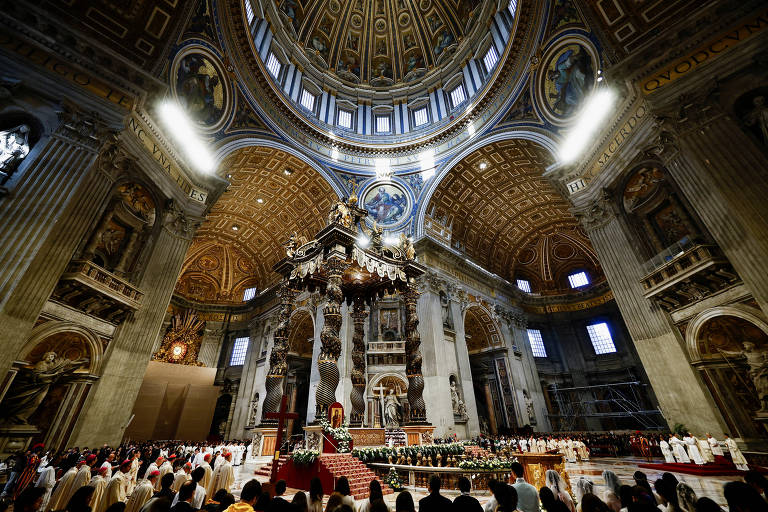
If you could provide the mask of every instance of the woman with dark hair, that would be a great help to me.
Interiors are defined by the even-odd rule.
[[[321,480],[317,477],[315,477],[310,481],[310,486],[308,504],[308,508],[309,512],[323,512],[322,507],[324,493]]]
[[[342,506],[344,497],[340,492],[334,491],[329,497],[326,507],[325,512],[333,512]]]
[[[399,493],[396,499],[395,512],[415,512],[415,507],[413,499],[411,494],[407,491],[403,491]]]
[[[542,508],[547,512],[570,512],[570,510],[566,504],[556,498],[552,490],[547,487],[542,487],[539,492],[539,496]],[[498,487],[500,484],[497,484]]]
[[[354,509],[354,498],[350,495],[351,493],[349,482],[346,476],[341,476],[337,481],[335,491],[342,495],[342,504],[346,504]]]
[[[372,479],[369,485],[369,499],[363,502],[357,512],[370,512],[372,505],[377,501],[383,501],[383,495],[380,483],[377,479]]]
[[[680,512],[678,501],[678,497],[676,489],[677,481],[675,477],[667,472],[663,475],[671,475],[671,479],[664,476],[656,481],[654,485],[656,493],[657,493],[662,503],[657,506],[663,512]]]
[[[35,512],[43,505],[43,497],[46,491],[43,487],[28,487],[20,492],[14,502],[14,512]]]
[[[723,512],[722,508],[714,501],[707,497],[703,497],[698,499],[696,503],[696,512]]]
[[[606,503],[602,501],[599,497],[591,493],[586,493],[582,498],[580,505],[581,512],[611,512],[611,510]]]
[[[494,491],[494,495],[498,503],[498,504],[495,510],[498,512],[514,512],[517,508],[518,497],[515,488],[503,482],[498,482]]]
[[[73,494],[64,510],[68,512],[91,512],[91,501],[96,488],[88,486],[82,486]]]
[[[308,512],[308,508],[307,495],[303,492],[297,492],[294,496],[291,502],[292,508],[295,512]]]

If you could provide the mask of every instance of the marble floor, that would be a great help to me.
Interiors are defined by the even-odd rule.
[[[601,495],[603,491],[604,481],[601,476],[603,471],[607,469],[614,471],[623,483],[633,484],[632,474],[638,469],[638,464],[646,462],[642,459],[626,457],[627,458],[598,458],[587,462],[567,463],[566,468],[572,482],[584,476],[593,482]],[[702,477],[678,473],[674,473],[678,480],[691,486],[696,493],[698,497],[710,497],[727,511],[726,502],[723,495],[723,485],[729,481],[740,480],[738,476],[728,477]],[[244,482],[248,481],[253,475],[255,470],[268,462],[268,457],[264,460],[235,467],[236,475],[236,482],[232,491],[237,497]],[[662,472],[643,469],[652,485],[656,479],[661,478]],[[408,488],[416,501],[426,495],[426,491],[421,488]],[[480,492],[475,495],[483,505],[488,499],[489,494]],[[396,498],[396,494],[385,496],[385,501],[393,507]],[[459,493],[455,491],[446,491],[442,493],[452,499]],[[285,496],[291,498],[297,490],[289,489]],[[261,481],[267,481],[266,477],[257,477]]]

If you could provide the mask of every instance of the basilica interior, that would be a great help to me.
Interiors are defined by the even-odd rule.
[[[757,0],[639,2],[628,0],[206,0],[144,2],[17,0],[0,8],[0,416],[0,454],[42,443],[55,449],[155,439],[253,439],[287,396],[288,435],[300,437],[338,402],[350,427],[456,439],[516,432],[669,431],[680,425],[698,435],[731,436],[746,450],[768,449],[768,200],[768,10]]]

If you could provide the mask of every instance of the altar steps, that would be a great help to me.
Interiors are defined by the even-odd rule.
[[[369,485],[371,480],[376,479],[381,483],[382,491],[384,495],[392,494],[394,491],[385,484],[363,463],[350,454],[324,454],[319,458],[320,472],[324,471],[331,475],[334,482],[342,476],[346,476],[349,480],[351,495],[357,500],[363,499],[369,497]],[[273,460],[266,464],[255,471],[255,475],[269,478],[271,475]],[[282,455],[279,460],[281,465],[288,461],[288,456]],[[326,494],[330,494],[330,490],[326,490]]]

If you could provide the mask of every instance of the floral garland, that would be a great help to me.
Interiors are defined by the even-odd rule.
[[[511,468],[511,464],[516,461],[516,459],[496,458],[486,458],[482,459],[464,460],[458,463],[458,467],[462,469],[475,470],[506,470]]]
[[[399,476],[396,471],[394,467],[391,467],[388,473],[384,479],[384,483],[388,486],[395,491],[399,491],[399,490],[403,489],[403,486]]]
[[[320,424],[324,432],[332,437],[336,443],[338,453],[346,453],[350,451],[350,447],[349,445],[352,440],[352,437],[349,431],[348,424],[346,422],[338,428],[333,428],[327,419],[321,419]]]
[[[316,461],[319,456],[319,452],[315,450],[296,449],[291,456],[291,458],[295,464],[303,466],[308,466],[312,464]]]
[[[450,455],[463,455],[465,443],[449,443],[447,444],[439,444],[399,447],[395,448],[381,447],[354,449],[351,453],[365,463],[387,461],[390,456],[396,459],[401,455],[406,458],[410,456],[413,461],[417,458],[420,452],[423,456],[435,457],[439,454],[443,459]]]

